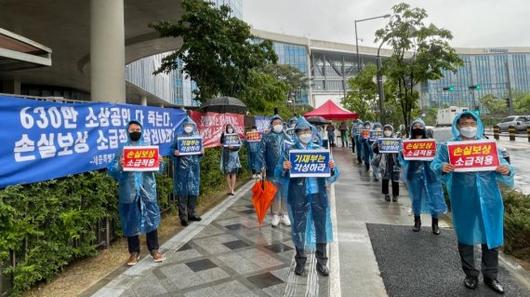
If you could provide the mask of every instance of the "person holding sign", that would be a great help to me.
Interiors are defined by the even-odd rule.
[[[503,229],[504,213],[503,200],[498,184],[502,183],[510,187],[514,185],[514,173],[511,167],[503,157],[499,159],[500,151],[496,151],[499,164],[494,170],[481,171],[455,172],[455,164],[450,164],[450,158],[447,145],[442,145],[439,150],[431,166],[434,171],[446,183],[449,196],[451,201],[453,221],[458,241],[458,248],[465,277],[464,284],[468,289],[475,289],[478,285],[478,277],[479,273],[474,264],[474,245],[481,244],[482,252],[482,272],[485,284],[495,292],[503,294],[504,288],[497,279],[498,269],[498,248],[503,245]],[[452,128],[453,140],[450,142],[475,141],[482,139],[484,130],[479,117],[472,112],[465,112],[455,117]],[[473,149],[462,154],[471,156],[477,151]],[[485,150],[477,150],[482,154]],[[488,152],[491,156],[495,152]]]
[[[247,146],[248,156],[248,164],[252,173],[254,179],[259,179],[260,172],[261,168],[261,164],[259,155],[260,151],[260,147],[261,135],[256,126],[252,126],[250,130],[247,134],[246,140],[245,142]]]
[[[273,182],[278,190],[275,198],[272,204],[272,227],[276,227],[281,223],[287,226],[291,225],[287,210],[286,199],[287,189],[280,184],[278,179],[275,175],[275,168],[278,162],[283,155],[286,147],[286,142],[291,142],[290,138],[284,131],[282,118],[276,113],[271,119],[271,131],[263,136],[260,146],[262,165],[264,168],[268,179]]]
[[[357,125],[357,132],[354,137],[355,137],[356,155],[357,160],[358,164],[362,164],[363,159],[363,155],[362,153],[363,149],[362,136],[361,132],[363,129],[363,123],[361,120],[357,120],[359,121],[354,125]]]
[[[392,185],[392,201],[397,202],[399,195],[399,189],[400,169],[398,157],[399,147],[399,139],[397,139],[397,146],[395,152],[393,152],[394,147],[387,147],[383,141],[392,142],[392,138],[394,135],[394,127],[388,124],[383,127],[383,134],[384,138],[374,143],[372,147],[375,154],[381,154],[381,159],[380,163],[382,182],[382,192],[385,196],[385,201],[391,201],[389,193],[389,186],[390,180]]]
[[[197,199],[199,195],[200,187],[200,161],[204,153],[204,149],[202,145],[202,140],[198,131],[196,124],[188,115],[177,129],[176,133],[176,140],[171,149],[172,153],[172,157],[174,164],[174,191],[177,197],[178,201],[179,218],[182,226],[188,226],[190,221],[201,221],[201,217],[196,214],[195,209]],[[189,146],[193,146],[190,150]]]
[[[372,175],[375,181],[379,180],[380,173],[380,169],[381,155],[373,151],[373,146],[382,135],[383,131],[382,130],[382,124],[378,122],[374,122],[372,126],[372,132],[371,130],[369,141],[368,139],[369,148],[372,152],[372,154],[373,158],[371,159]]]
[[[410,197],[412,201],[412,207],[414,215],[414,224],[413,231],[418,233],[421,229],[421,213],[430,213],[432,220],[432,233],[436,235],[440,235],[440,230],[438,224],[438,217],[447,212],[447,206],[444,199],[443,191],[441,181],[435,174],[431,168],[431,160],[407,160],[403,155],[403,151],[401,151],[399,156],[404,180],[406,182]],[[417,119],[412,123],[410,133],[410,139],[426,139],[426,129],[425,124],[422,119]]]
[[[279,161],[276,168],[276,174],[288,188],[288,208],[292,223],[292,237],[296,250],[295,260],[296,262],[295,273],[302,276],[305,272],[306,251],[316,249],[315,255],[317,260],[316,269],[321,275],[328,276],[329,272],[327,265],[327,243],[332,241],[332,234],[330,209],[326,189],[327,185],[335,181],[340,176],[333,160],[329,160],[324,166],[324,171],[328,171],[327,177],[309,177],[294,177],[290,175],[291,170],[298,164],[293,164],[290,160],[289,150],[317,151],[322,148],[311,140],[319,132],[301,116],[295,127],[295,143],[284,155]],[[307,154],[303,157],[303,162],[315,164],[322,156],[315,152],[314,157]],[[313,176],[323,176],[318,173]]]
[[[366,172],[370,170],[370,162],[372,158],[373,153],[371,149],[371,144],[369,143],[370,133],[372,126],[371,122],[367,121],[366,120],[363,124],[363,128],[361,132],[362,155],[362,159],[365,165]]]
[[[129,258],[127,264],[130,266],[136,265],[139,259],[140,249],[139,234],[146,234],[147,244],[149,250],[152,257],[155,262],[161,262],[165,260],[164,256],[159,252],[159,247],[157,230],[160,223],[160,212],[157,200],[155,171],[123,171],[124,163],[124,158],[123,153],[119,153],[109,165],[108,168],[109,175],[115,179],[119,185],[119,208],[120,220],[123,232],[128,241]],[[142,139],[142,125],[137,121],[132,121],[127,124],[128,137],[128,141],[124,146],[149,146]],[[159,166],[158,173],[163,172],[163,166]]]
[[[226,124],[224,131],[221,136],[222,151],[221,164],[220,164],[222,172],[225,174],[229,190],[228,194],[233,196],[235,193],[236,178],[238,172],[241,167],[239,156],[239,152],[241,144],[239,136],[235,131],[234,127],[230,124]]]

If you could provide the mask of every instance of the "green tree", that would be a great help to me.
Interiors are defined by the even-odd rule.
[[[282,64],[269,64],[264,67],[264,72],[268,73],[272,75],[282,82],[286,84],[288,88],[287,92],[287,96],[295,96],[299,94],[303,90],[309,88],[309,80],[307,76],[297,68],[290,65]]]
[[[257,42],[250,33],[250,26],[242,20],[231,16],[231,11],[229,7],[224,5],[218,9],[210,2],[191,0],[183,0],[182,5],[184,12],[180,20],[175,23],[168,21],[161,21],[149,25],[159,32],[161,37],[182,37],[182,47],[163,59],[161,67],[155,73],[169,72],[177,69],[179,60],[183,62],[183,70],[193,80],[197,83],[198,88],[195,92],[198,100],[204,101],[218,95],[236,96],[245,89],[252,77],[252,69],[258,68],[270,63],[276,63],[277,57],[272,48],[272,42],[268,41]]]
[[[396,97],[401,109],[403,121],[407,127],[410,125],[415,108],[417,108],[419,95],[415,88],[419,83],[431,80],[436,80],[443,77],[442,70],[456,71],[463,63],[454,50],[447,42],[453,38],[451,32],[443,28],[439,28],[432,24],[426,25],[424,21],[427,17],[426,10],[419,8],[411,8],[407,3],[401,3],[392,7],[393,14],[385,27],[376,31],[376,41],[390,46],[393,51],[392,56],[385,61],[383,71],[387,77],[395,83],[397,91]]]
[[[514,108],[514,112],[517,114],[523,114],[525,115],[530,114],[530,93],[519,92],[515,92],[515,94],[513,102]]]
[[[248,107],[251,114],[271,114],[276,106],[285,106],[289,89],[287,83],[281,81],[271,74],[255,69],[251,71],[250,78],[245,89],[240,92],[239,97]]]
[[[376,74],[377,69],[375,65],[369,64],[362,69],[357,75],[349,79],[348,82],[350,89],[341,103],[347,109],[356,112],[361,120],[374,121],[377,117],[376,111],[378,109],[376,93],[377,95],[377,88],[372,79]]]
[[[502,99],[498,99],[495,95],[491,94],[488,94],[480,98],[480,103],[487,109],[488,113],[489,114],[494,115],[503,114],[507,111],[508,107],[506,105],[506,101]]]

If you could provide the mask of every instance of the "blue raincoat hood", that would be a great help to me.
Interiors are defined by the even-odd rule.
[[[299,117],[296,122],[294,129],[295,133],[293,137],[295,139],[293,139],[296,145],[300,145],[300,141],[298,136],[296,132],[300,130],[310,129],[312,133],[312,137],[313,141],[311,142],[321,145],[320,132],[319,134],[318,129],[307,121],[304,117]]]
[[[477,131],[476,138],[478,139],[482,139],[484,134],[484,129],[483,124],[479,117],[475,114],[474,113],[469,111],[466,111],[461,113],[456,116],[455,117],[452,124],[452,134],[455,140],[461,140],[459,128],[458,130],[458,122],[462,116],[467,115],[468,115],[472,116],[475,120],[477,124]]]
[[[424,131],[426,128],[426,126],[424,121],[420,118],[419,118],[415,120],[411,123],[409,130],[409,135],[412,135],[412,131],[413,127],[416,123],[420,123],[423,127]]]
[[[272,123],[273,121],[278,119],[282,121],[283,123],[283,120],[280,115],[276,114],[272,116],[270,120],[271,127],[272,127]]]
[[[200,135],[196,124],[191,117],[187,116],[186,117],[176,129],[176,133],[175,131],[177,137],[182,136],[196,136]],[[191,134],[188,134],[184,132],[184,127],[189,124],[193,125],[193,130]]]

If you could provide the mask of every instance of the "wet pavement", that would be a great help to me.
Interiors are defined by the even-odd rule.
[[[403,254],[402,249],[408,250],[416,244],[431,244],[442,238],[432,235],[429,228],[430,220],[429,216],[422,217],[424,229],[416,238],[410,230],[413,220],[410,211],[410,202],[405,187],[401,187],[401,199],[397,202],[384,202],[379,182],[375,182],[363,168],[355,164],[350,149],[336,148],[333,153],[341,172],[341,177],[330,189],[330,201],[335,242],[329,245],[330,277],[323,277],[316,273],[314,256],[309,255],[306,267],[308,276],[295,276],[294,271],[294,248],[291,240],[289,227],[271,228],[269,217],[263,226],[258,226],[250,199],[250,192],[253,182],[246,183],[236,194],[203,215],[203,221],[192,224],[163,245],[161,249],[168,259],[156,265],[149,256],[140,261],[137,265],[109,278],[109,282],[92,289],[93,296],[282,296],[393,296],[394,291],[388,282],[385,263],[380,257],[384,254],[385,260],[392,255],[374,252],[373,240],[377,237],[378,242],[385,242],[387,235],[367,226],[380,226],[399,227],[403,233],[408,235],[407,240],[394,240],[388,243],[400,256],[404,265],[418,260],[412,252]],[[440,246],[441,254],[450,255],[451,261],[439,256],[439,261],[422,266],[422,262],[416,263],[417,267],[450,273],[454,279],[463,279],[463,275],[455,257],[456,244],[452,229],[442,220],[441,225],[445,240]],[[417,284],[410,280],[411,275],[398,270],[393,273],[393,277],[406,283],[408,291],[417,292],[416,296],[431,296],[423,284]],[[431,285],[443,287],[447,285],[442,281]],[[457,280],[450,286],[462,286]]]

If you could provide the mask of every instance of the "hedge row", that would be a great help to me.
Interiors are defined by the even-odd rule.
[[[17,296],[39,282],[51,279],[65,266],[77,259],[97,254],[96,230],[98,223],[109,219],[113,224],[114,229],[120,235],[118,210],[117,183],[108,176],[105,171],[91,172],[49,181],[26,185],[10,186],[0,191],[0,263],[4,277],[12,278],[12,286],[9,295]],[[213,192],[226,188],[226,182],[219,168],[220,148],[207,149],[201,163],[201,187],[204,191],[201,195],[202,199]],[[159,203],[162,210],[172,208],[170,197],[173,186],[173,179],[167,175],[157,176]],[[246,152],[243,147],[240,154],[243,167],[243,177],[248,175],[246,168]],[[16,257],[16,266],[12,267],[8,265],[12,259],[12,251]]]

